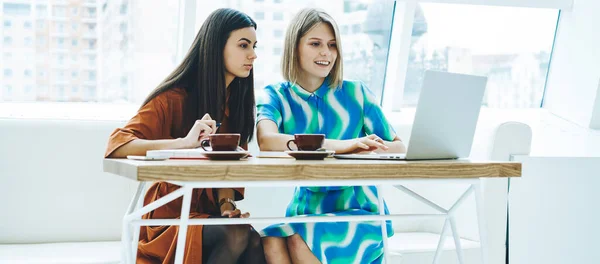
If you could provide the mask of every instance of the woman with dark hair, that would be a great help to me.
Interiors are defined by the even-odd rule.
[[[241,133],[240,147],[247,149],[247,144],[253,136],[255,108],[252,65],[256,57],[256,23],[246,14],[230,9],[219,9],[210,14],[203,24],[183,61],[145,100],[138,112],[123,128],[116,129],[110,137],[105,158],[124,158],[129,155],[145,155],[147,150],[187,148],[198,148],[202,140],[212,133]],[[260,236],[250,225],[194,226],[188,227],[183,263],[265,263]],[[229,217],[249,217],[248,213],[243,214],[235,206],[235,201],[243,199],[244,188],[193,189],[190,218]],[[137,263],[170,263],[174,262],[178,226],[145,226],[141,228],[138,246]],[[182,197],[143,216],[144,219],[179,218],[181,210]],[[164,182],[157,182],[150,187],[145,196],[144,204],[148,204],[176,190],[179,186]],[[217,132],[216,122],[222,123]]]

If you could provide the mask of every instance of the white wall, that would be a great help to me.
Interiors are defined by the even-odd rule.
[[[552,59],[548,76],[544,107],[558,115],[586,127],[590,127],[600,79],[600,35],[597,30],[600,26],[600,16],[596,15],[600,7],[600,1],[594,0],[578,0],[574,2],[572,10],[565,10],[561,11]]]
[[[590,128],[600,130],[600,82],[597,91],[593,108],[592,116],[590,124]]]
[[[510,197],[510,230],[509,253],[510,263],[542,263],[546,264],[579,263],[597,263],[600,258],[600,252],[597,247],[600,234],[600,214],[596,203],[600,200],[598,189],[600,185],[600,157],[592,158],[564,157],[549,158],[545,157],[521,157],[515,159],[523,163],[523,178],[511,180]]]
[[[0,243],[34,243],[72,241],[93,241],[116,240],[120,238],[121,220],[137,185],[132,181],[102,172],[102,161],[108,137],[116,126],[122,126],[124,122],[46,120],[0,119],[0,185],[3,189],[0,193]]]

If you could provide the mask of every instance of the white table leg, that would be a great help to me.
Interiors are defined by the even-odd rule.
[[[138,225],[134,225],[132,226],[133,230],[132,250],[134,258],[135,257],[137,257],[137,252],[140,234],[140,228],[142,228]],[[139,197],[137,197],[135,208],[136,211],[143,207],[144,196],[145,192],[146,182],[140,182],[137,188],[141,191]],[[141,220],[141,217],[137,218]]]
[[[189,216],[190,213],[191,199],[193,188],[185,185],[180,188],[185,188],[183,195],[182,207],[181,211],[180,222],[178,233],[178,237],[176,251],[175,260],[175,264],[182,264],[183,262],[187,233]]]
[[[384,246],[384,259],[386,264],[391,264],[390,258],[388,241],[387,228],[386,222],[384,219],[381,223],[382,234],[382,238]],[[377,188],[377,192],[379,205],[379,214],[381,215],[385,215],[385,207],[383,197],[383,191],[382,186],[379,185],[375,188]]]
[[[446,237],[446,233],[448,228],[449,222],[448,218],[446,218],[440,235],[440,240],[439,240],[435,255],[434,257],[433,264],[437,264],[441,255],[441,254],[443,251]]]
[[[132,250],[132,240],[130,227],[129,222],[125,219],[123,219],[122,224],[122,233],[121,242],[122,246],[121,253],[121,263],[127,264],[134,263],[133,261]]]
[[[485,214],[482,194],[481,183],[481,179],[477,183],[473,184],[477,211],[480,242],[481,254],[483,264],[488,264],[488,253],[487,234],[487,230],[485,218]]]
[[[128,216],[133,213],[138,205],[139,200],[142,195],[145,186],[145,182],[139,182],[136,192],[129,205],[125,217],[123,218],[122,229],[122,260],[121,262],[126,264],[135,262],[135,259],[137,250],[137,246],[133,250],[133,243],[137,241],[136,236],[132,237],[131,223],[130,222],[131,220]],[[139,230],[138,233],[138,237],[139,237]]]
[[[449,220],[451,228],[453,235],[457,256],[460,264],[465,264],[463,252],[460,240],[460,237],[457,230],[455,216],[453,215],[449,217]]]

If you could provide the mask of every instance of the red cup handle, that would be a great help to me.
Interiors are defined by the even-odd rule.
[[[207,147],[211,144],[206,144],[204,143],[209,143],[210,141],[209,139],[206,139],[202,140],[200,145],[203,150],[208,151],[210,151],[206,149],[205,146]]]
[[[296,143],[295,142],[295,140],[289,140],[286,145],[287,145],[287,148],[291,151],[295,151],[292,149],[291,148],[289,144],[292,142]]]

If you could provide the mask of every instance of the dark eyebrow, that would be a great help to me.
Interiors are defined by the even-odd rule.
[[[251,44],[253,42],[246,38],[241,38],[237,41],[242,41],[242,40],[246,41]]]

